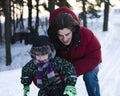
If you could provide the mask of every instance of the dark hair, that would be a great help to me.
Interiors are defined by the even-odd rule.
[[[64,13],[59,13],[53,20],[49,26],[47,33],[48,31],[48,35],[53,43],[54,43],[55,40],[58,39],[58,31],[59,29],[68,28],[73,32],[73,36],[74,35],[78,28],[79,27],[80,29],[80,26],[76,20],[75,20],[71,14],[63,12]]]

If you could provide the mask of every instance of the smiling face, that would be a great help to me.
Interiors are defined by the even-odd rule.
[[[61,42],[65,45],[69,45],[71,43],[72,39],[72,31],[70,29],[66,28],[62,29],[59,29],[58,32],[58,37]]]

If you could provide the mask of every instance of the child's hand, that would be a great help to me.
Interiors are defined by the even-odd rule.
[[[77,94],[75,86],[68,86],[70,85],[66,86],[65,90],[64,91],[64,95],[73,96],[77,96]]]
[[[28,96],[30,90],[29,86],[24,86],[23,90],[24,88],[24,96]]]

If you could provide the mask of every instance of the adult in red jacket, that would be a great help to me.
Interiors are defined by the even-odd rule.
[[[49,36],[51,41],[54,45],[56,49],[57,53],[57,55],[66,59],[71,62],[74,66],[76,70],[78,76],[83,75],[83,79],[85,82],[86,88],[89,96],[100,96],[100,90],[99,86],[98,77],[97,77],[99,69],[99,65],[101,62],[101,46],[98,40],[91,30],[88,29],[80,25],[79,19],[78,18],[73,11],[66,7],[60,7],[52,12],[50,15],[49,21],[48,36]]]

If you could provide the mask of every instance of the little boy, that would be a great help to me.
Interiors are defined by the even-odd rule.
[[[39,96],[76,96],[76,90],[75,86],[77,78],[77,76],[74,68],[72,64],[64,59],[59,57],[54,56],[56,55],[56,52],[53,46],[50,42],[48,37],[46,36],[36,36],[35,40],[33,40],[34,42],[30,51],[30,54],[32,58],[22,69],[21,80],[22,85],[23,83],[24,91],[24,96],[27,96],[30,90],[30,85],[32,82],[33,81],[35,85],[39,88],[40,88],[38,95]],[[58,81],[56,75],[54,74],[59,73],[59,75],[61,78],[61,82],[56,82]]]

